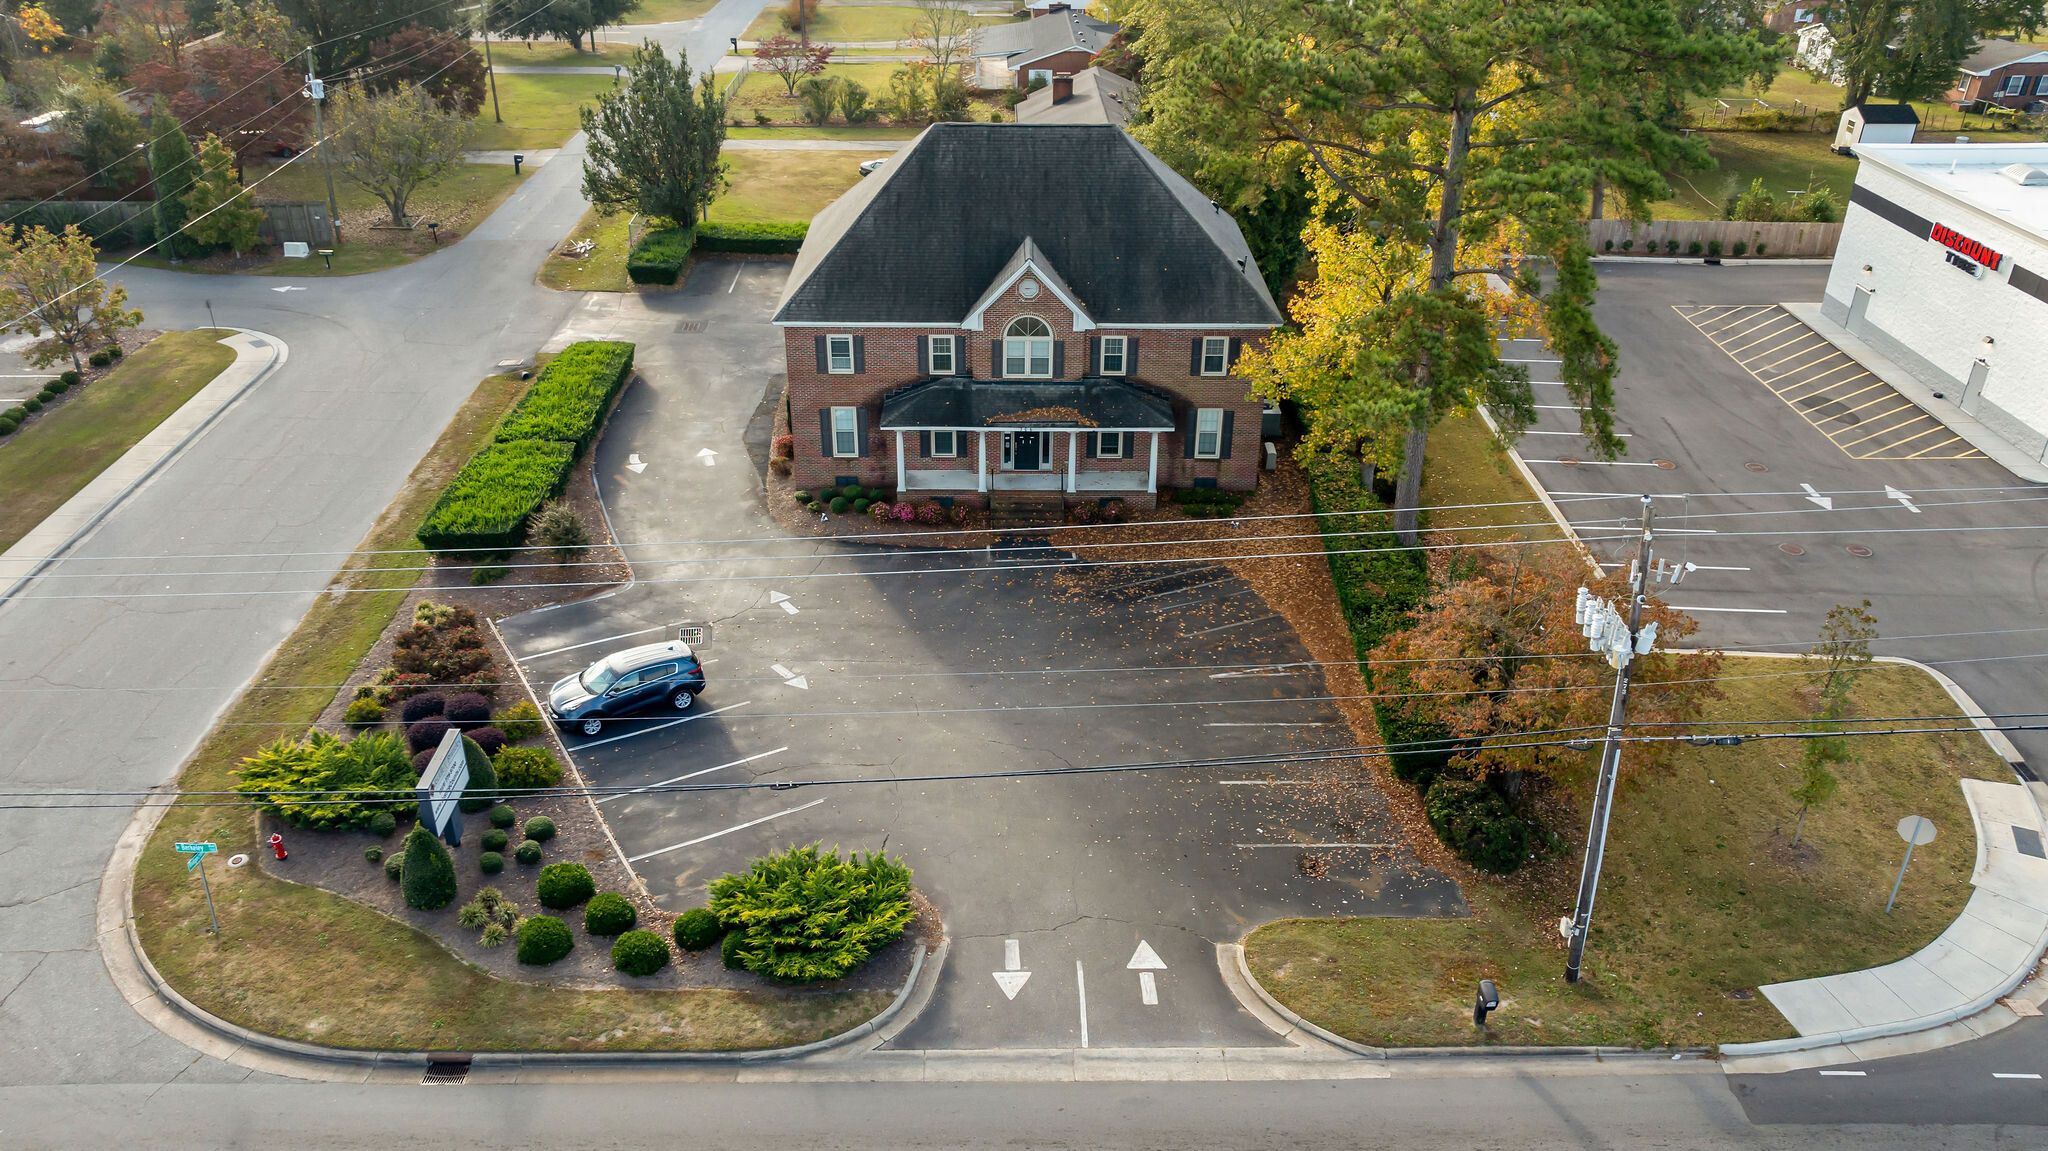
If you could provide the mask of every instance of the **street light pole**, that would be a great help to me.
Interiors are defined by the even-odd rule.
[[[1616,679],[1599,767],[1584,863],[1575,911],[1569,925],[1569,953],[1565,976],[1567,983],[1578,983],[1596,897],[1614,792],[1616,788],[1632,661],[1641,637],[1642,617],[1650,571],[1652,544],[1652,504],[1648,495],[1642,497],[1641,532],[1634,566],[1625,642],[1615,649],[1623,653],[1617,662]]]
[[[502,117],[495,82],[495,75],[491,55],[490,38],[490,0],[484,0],[483,8],[482,27],[488,77],[492,99],[495,122],[502,123]]]
[[[338,247],[340,235],[338,207],[332,172],[331,155],[324,132],[323,108],[324,104],[324,82],[315,75],[313,48],[309,47],[306,52],[308,65],[306,93],[313,102],[316,121],[316,147],[320,148],[328,199],[331,242]]]

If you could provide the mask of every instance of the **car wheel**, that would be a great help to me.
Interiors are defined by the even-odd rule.
[[[601,719],[597,717],[587,717],[580,721],[579,729],[584,736],[594,736],[600,733],[603,725]]]
[[[695,694],[686,689],[680,689],[674,695],[672,701],[674,709],[678,711],[689,711],[695,702]]]

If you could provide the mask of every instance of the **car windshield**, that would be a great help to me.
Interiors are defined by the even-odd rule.
[[[601,694],[606,690],[620,677],[620,673],[610,665],[608,660],[594,663],[580,675],[579,681],[584,690],[593,695]]]

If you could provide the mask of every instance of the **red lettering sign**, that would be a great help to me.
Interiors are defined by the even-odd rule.
[[[1933,224],[1931,234],[1934,240],[1991,270],[1997,270],[2002,262],[2003,254],[1981,243],[1963,235],[1942,224]]]

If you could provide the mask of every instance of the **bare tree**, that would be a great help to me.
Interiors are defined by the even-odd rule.
[[[956,6],[953,0],[912,0],[918,12],[910,27],[910,34],[901,44],[923,51],[929,62],[944,72],[968,67],[971,57],[974,32],[978,24],[976,15],[971,10]]]

